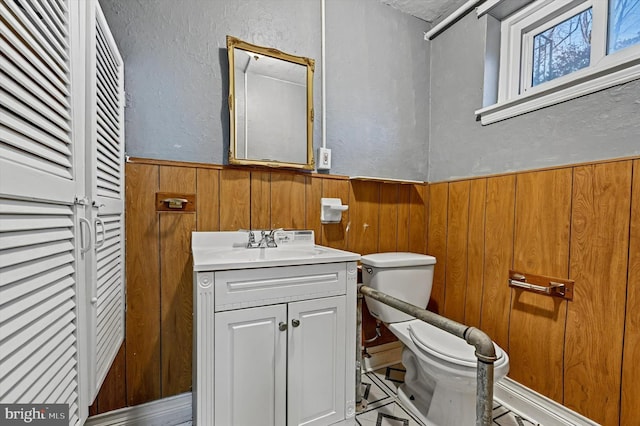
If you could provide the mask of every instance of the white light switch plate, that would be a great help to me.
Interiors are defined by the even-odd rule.
[[[318,148],[317,155],[317,170],[329,170],[331,167],[331,150],[327,148]]]

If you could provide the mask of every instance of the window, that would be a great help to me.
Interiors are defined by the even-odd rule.
[[[479,16],[489,12],[487,34],[487,55],[485,69],[485,83],[491,80],[487,73],[496,73],[495,66],[488,66],[499,57],[499,64],[497,84],[485,84],[485,90],[492,90],[494,95],[485,93],[483,109],[476,111],[483,124],[487,124],[640,78],[640,0],[537,0],[505,17],[495,15],[491,10],[500,10],[500,6],[510,0],[490,0],[477,9]]]

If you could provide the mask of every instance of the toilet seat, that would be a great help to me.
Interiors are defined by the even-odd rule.
[[[451,363],[471,368],[477,368],[477,358],[475,355],[475,348],[462,339],[425,322],[416,319],[407,322],[407,328],[410,339],[418,350],[431,356]],[[496,354],[496,360],[494,365],[498,366],[505,362],[505,358],[503,350],[494,342]]]

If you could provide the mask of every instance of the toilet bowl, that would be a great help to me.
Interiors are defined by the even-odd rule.
[[[401,312],[369,297],[365,297],[367,305],[372,315],[385,323],[404,345],[402,360],[406,370],[405,381],[398,390],[399,398],[412,413],[428,426],[462,426],[475,424],[476,410],[477,359],[475,355],[475,348],[459,338],[436,327]],[[362,255],[363,275],[363,284],[382,292],[417,306],[426,306],[430,297],[435,257],[411,253],[394,253]],[[506,376],[509,369],[509,356],[494,342],[497,359],[494,364],[494,384]]]

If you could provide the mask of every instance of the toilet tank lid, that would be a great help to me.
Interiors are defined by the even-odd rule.
[[[374,267],[384,267],[386,268],[399,267],[432,265],[436,263],[436,258],[432,256],[407,252],[389,252],[385,253],[380,253],[365,255],[361,257],[361,264]]]

